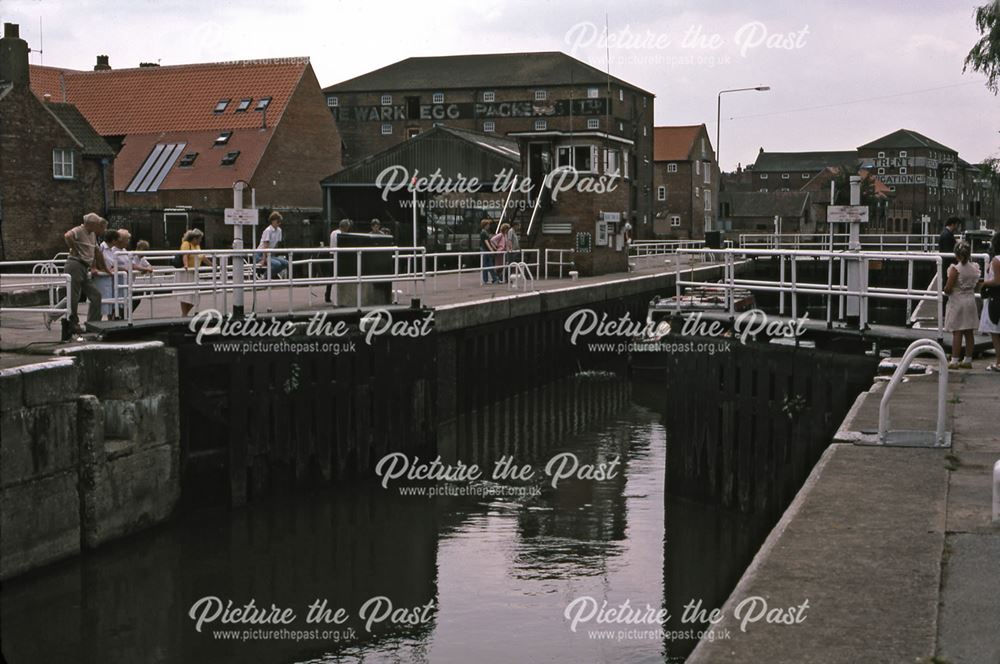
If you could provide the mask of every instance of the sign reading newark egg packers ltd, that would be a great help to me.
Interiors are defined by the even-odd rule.
[[[562,100],[550,102],[516,101],[488,103],[484,102],[470,102],[431,104],[348,106],[333,108],[337,121],[370,121],[384,122],[400,120],[495,119],[525,117],[553,117],[573,115],[590,116],[604,115],[607,111],[607,99],[592,99]]]

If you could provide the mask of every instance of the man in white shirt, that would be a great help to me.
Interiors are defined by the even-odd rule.
[[[261,234],[258,250],[267,249],[274,249],[282,242],[282,234],[281,225],[283,218],[279,212],[275,211],[269,215],[269,225]],[[288,260],[280,255],[273,253],[268,254],[258,253],[257,257],[258,267],[263,268],[270,266],[270,278],[280,277],[288,268]]]

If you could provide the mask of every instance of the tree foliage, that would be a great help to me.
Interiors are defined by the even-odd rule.
[[[976,27],[982,36],[969,52],[964,62],[963,72],[969,69],[983,73],[987,78],[986,84],[988,89],[996,95],[1000,89],[1000,0],[993,1],[976,9],[975,14]]]

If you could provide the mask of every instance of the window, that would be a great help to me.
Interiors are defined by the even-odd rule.
[[[619,121],[618,125],[619,131],[620,132],[624,132],[624,126],[623,122]]]
[[[587,98],[599,98],[599,88],[595,87],[591,87],[587,89]]]
[[[52,156],[53,162],[53,177],[56,179],[74,179],[74,155],[73,150],[67,149],[57,149],[53,150]]]
[[[195,152],[186,154],[180,159],[179,164],[180,167],[188,167],[192,166],[198,156],[199,153]]]
[[[252,102],[252,98],[244,98],[240,100],[236,109],[236,112],[246,112],[250,106]]]
[[[712,199],[710,190],[706,189],[705,191],[704,206],[704,211],[712,211]]]
[[[616,175],[620,175],[620,152],[616,149],[605,149],[605,157],[604,170],[606,174]]]
[[[907,168],[905,167],[900,167],[899,169],[899,173],[900,175],[904,175],[907,174]]]
[[[711,184],[711,169],[709,164],[706,164],[704,171],[704,181],[703,179],[704,184]]]
[[[705,155],[707,151],[706,150],[706,142],[704,137],[703,136],[700,140],[700,151],[702,155]]]
[[[232,131],[224,131],[218,135],[214,142],[214,146],[219,146],[227,144],[233,133]]]
[[[534,125],[534,130],[539,131],[543,131],[547,129],[547,122],[544,120],[535,120]]]
[[[801,179],[810,179],[811,176],[809,174],[805,173],[804,172],[801,176]]]
[[[620,88],[619,91],[619,100],[620,102],[624,100],[624,94],[623,89]]]
[[[891,192],[895,192],[896,191],[896,187],[894,186],[890,186],[889,188]]]
[[[701,195],[701,188],[699,187],[695,187],[694,190],[694,196],[696,197],[700,197]]]
[[[681,223],[680,215],[671,215],[669,218],[671,227],[680,227]]]
[[[483,131],[488,133],[491,132],[495,132],[495,121],[491,120],[488,120],[483,122]]]
[[[877,158],[885,158],[885,152],[883,151],[879,151],[877,154]]]
[[[380,101],[380,105],[392,105],[392,95],[385,94],[381,96]]]
[[[587,129],[598,129],[600,124],[598,118],[589,118],[587,121]]]
[[[694,163],[695,163],[695,174],[700,176],[701,172],[701,162],[696,160]]]
[[[623,179],[629,179],[630,160],[628,150],[624,148],[622,152]]]
[[[392,135],[392,127],[391,123],[382,123],[381,128],[381,135]]]
[[[760,179],[764,180],[768,179],[768,174],[766,173],[761,173],[760,175]]]
[[[263,97],[258,100],[258,102],[255,108],[255,111],[262,111],[266,109],[269,105],[272,99],[271,97]]]
[[[240,151],[236,151],[228,152],[225,156],[221,161],[221,165],[233,165],[236,161],[240,155]]]
[[[213,112],[217,114],[224,112],[232,99],[222,99],[217,102]]]
[[[482,97],[483,102],[495,102],[495,91],[484,91]]]
[[[667,172],[670,173],[676,173],[678,169],[677,164],[675,163],[668,163],[667,166]]]
[[[665,186],[659,186],[657,189],[657,201],[666,201],[666,192],[667,191]]]
[[[557,149],[557,166],[569,166],[574,168],[580,172],[595,172],[595,165],[596,147],[589,145],[576,145],[574,146],[562,146]]]
[[[883,167],[878,167],[877,172],[878,175],[884,175],[885,173],[885,168]]]
[[[339,100],[337,96],[332,96],[328,97],[327,102],[329,107],[338,107],[339,105]]]
[[[768,192],[768,188],[765,187],[760,189],[757,191],[765,193]]]
[[[899,152],[899,156],[900,158],[904,158],[908,156],[908,152],[904,150],[903,150]]]
[[[437,104],[444,103],[444,93],[439,92],[432,95],[432,103]]]
[[[534,101],[543,101],[547,100],[547,90],[534,90]]]
[[[644,124],[643,129],[643,136],[647,136],[647,128]]]
[[[790,178],[789,174],[787,173],[783,173],[781,177],[781,179],[786,180]]]

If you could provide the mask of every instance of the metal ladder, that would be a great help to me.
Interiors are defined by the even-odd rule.
[[[945,410],[948,376],[948,365],[947,358],[941,346],[932,339],[920,339],[910,344],[893,374],[880,402],[878,440],[878,445],[913,447],[951,447],[951,432],[944,431],[945,421]],[[903,430],[890,430],[889,403],[894,393],[914,358],[923,352],[930,352],[938,359],[937,423],[935,431]]]

